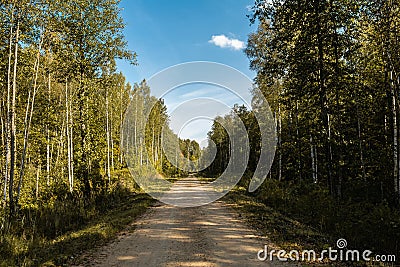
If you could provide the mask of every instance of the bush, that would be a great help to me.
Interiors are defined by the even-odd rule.
[[[360,249],[367,249],[371,250],[375,253],[400,255],[400,212],[392,208],[385,202],[380,203],[356,202],[350,200],[346,201],[340,201],[332,198],[327,190],[315,184],[295,184],[291,182],[268,179],[264,183],[262,187],[254,195],[265,204],[301,222],[316,228],[332,237],[332,241],[342,237],[347,240],[350,247]]]

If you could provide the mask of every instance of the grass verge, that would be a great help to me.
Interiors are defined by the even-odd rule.
[[[249,195],[244,187],[236,186],[222,199],[227,203],[242,215],[249,225],[256,230],[257,234],[265,237],[278,247],[288,252],[292,250],[302,251],[305,250],[314,250],[317,254],[319,258],[318,252],[330,248],[335,249],[337,240],[331,236],[322,232],[306,223],[284,214],[271,207],[267,206],[261,199],[255,196]],[[400,266],[394,262],[383,262],[373,261],[369,262],[361,261],[345,261],[329,262],[326,258],[325,262],[300,262],[301,266],[367,266]]]
[[[83,259],[80,254],[103,245],[112,240],[116,237],[117,233],[123,230],[134,231],[133,220],[144,213],[148,207],[155,202],[148,194],[133,192],[125,192],[120,198],[97,214],[78,226],[71,230],[51,238],[36,234],[33,239],[27,239],[22,236],[12,236],[12,240],[8,240],[9,244],[14,247],[15,253],[10,253],[8,258],[2,255],[2,262],[0,262],[0,266],[67,266],[80,263]]]
[[[330,246],[332,247],[335,245],[330,238],[317,230],[298,221],[294,220],[267,206],[254,197],[247,195],[244,187],[239,187],[237,186],[226,195],[223,200],[239,212],[239,216],[243,216],[247,223],[254,229],[255,229],[258,235],[266,237],[273,243],[280,248],[286,251],[296,250],[301,251],[307,249],[312,249],[317,252]],[[310,266],[309,262],[303,266]],[[331,263],[329,266],[333,266]]]

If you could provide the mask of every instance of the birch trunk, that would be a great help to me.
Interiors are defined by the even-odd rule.
[[[1,116],[1,146],[5,149],[6,147],[6,135],[5,137],[6,132],[6,128],[5,124],[6,118],[3,119],[3,115],[2,113]],[[3,160],[2,154],[1,157],[1,162],[0,160],[1,168],[1,172],[4,182],[4,186],[6,186],[7,177],[6,168],[5,169],[6,165],[5,159]],[[3,114],[3,110],[4,103],[2,102],[1,110]],[[6,188],[3,189],[6,190]],[[5,152],[5,150],[3,151]]]
[[[31,91],[29,91],[28,96],[28,100],[26,108],[25,120],[24,125],[24,130],[23,151],[21,157],[19,179],[17,193],[16,202],[16,206],[18,203],[22,186],[25,169],[26,154],[28,145],[30,127],[32,119],[34,107],[35,98],[37,90],[37,85],[38,75],[40,63],[40,55],[43,39],[41,34],[39,41],[38,49],[34,66],[33,91],[32,100],[31,97]]]
[[[310,133],[310,144],[311,158],[312,168],[312,172],[313,182],[316,183],[317,183],[316,170],[315,153],[313,141],[312,135]]]
[[[11,10],[11,21],[9,41],[8,69],[7,72],[7,111],[5,128],[6,132],[6,158],[5,167],[4,188],[3,193],[4,205],[6,205],[7,197],[7,186],[9,178],[9,170],[11,162],[11,149],[10,151],[11,145],[11,66],[12,62],[13,40],[13,34],[14,12],[14,5]]]
[[[111,157],[111,169],[113,172],[114,168],[114,147],[112,129],[112,122],[110,117],[110,124],[109,122],[110,128],[110,141]]]
[[[60,138],[58,142],[57,149],[56,157],[54,166],[56,167],[54,168],[58,168],[58,165],[61,151],[65,150],[64,149],[64,139],[65,127],[65,119],[63,119],[63,120],[60,133]],[[56,138],[58,138],[58,132],[56,132]]]
[[[123,99],[123,86],[120,86],[120,125],[119,123],[121,131],[120,136],[120,147],[119,160],[122,167],[123,161],[123,142],[123,123],[123,109],[122,111],[123,102],[122,97]]]
[[[14,52],[13,80],[12,92],[11,113],[10,111],[11,121],[11,126],[10,149],[10,163],[9,168],[10,166],[9,179],[9,195],[10,211],[12,215],[14,211],[14,198],[13,200],[14,195],[13,190],[14,192],[13,183],[14,185],[15,166],[16,150],[15,152],[16,144],[16,121],[15,123],[16,115],[16,102],[17,80],[16,82],[17,76],[18,52],[19,32],[20,23],[18,19],[17,21]]]
[[[396,195],[400,194],[399,193],[399,171],[398,140],[398,132],[397,111],[397,105],[398,105],[394,89],[391,83],[392,101],[393,125],[393,161],[394,165],[393,169],[394,185],[394,190]],[[390,72],[390,79],[392,82],[392,72]]]
[[[39,194],[39,183],[40,175],[41,165],[40,163],[37,169],[36,178],[36,187],[35,194],[36,200],[38,200]]]
[[[73,145],[72,138],[72,127],[71,123],[72,119],[70,115],[70,105],[68,100],[69,96],[68,89],[68,84],[66,80],[65,85],[65,95],[66,115],[66,126],[67,146],[67,158],[68,156],[67,165],[68,173],[69,189],[71,193],[73,190],[73,167],[72,163],[73,159],[73,153],[72,149]]]
[[[281,142],[282,142],[281,138],[282,134],[281,128],[282,126],[281,113],[280,105],[278,108],[278,138],[279,156],[279,165],[278,176],[278,180],[281,181],[282,179],[282,149]]]
[[[302,164],[301,147],[299,131],[299,122],[298,105],[298,101],[296,101],[296,118],[295,122],[296,132],[296,141],[298,152],[298,171],[300,182],[302,179]]]
[[[110,138],[109,119],[109,115],[108,104],[109,106],[108,99],[108,91],[106,87],[106,132],[107,150],[107,164],[106,168],[108,180],[109,187],[111,182],[110,167]]]
[[[331,129],[330,124],[331,126],[330,119],[330,115],[328,112],[327,116],[327,120],[328,134],[328,158],[330,163],[332,163],[333,159],[332,153],[331,138]],[[330,178],[331,187],[331,191],[333,195],[335,191],[334,188],[334,184],[332,175],[330,175],[331,179]],[[331,172],[332,169],[330,164],[329,171]]]
[[[366,176],[364,159],[363,152],[362,143],[361,130],[361,126],[359,112],[358,105],[358,103],[356,107],[357,121],[357,127],[359,143],[360,161],[361,163],[362,177],[364,181],[365,183],[366,181]],[[385,129],[386,127],[386,115],[385,117]],[[386,129],[385,130],[386,132]]]
[[[46,125],[47,134],[46,147],[46,168],[47,184],[49,187],[50,173],[50,137],[49,122],[49,118]],[[50,107],[51,98],[50,100],[51,89],[51,76],[52,75],[48,74],[48,105],[49,109]],[[48,113],[49,115],[49,111],[48,109]]]

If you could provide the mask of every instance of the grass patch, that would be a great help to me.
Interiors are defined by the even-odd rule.
[[[222,199],[239,211],[253,228],[262,236],[266,236],[274,243],[283,249],[288,251],[294,249],[315,249],[313,250],[321,249],[332,245],[330,238],[317,230],[288,217],[259,201],[255,198],[246,194],[245,188],[241,187],[236,187]]]
[[[70,225],[64,228],[60,227],[56,229],[64,229],[73,228],[68,230],[57,230],[50,234],[35,227],[23,230],[19,229],[15,230],[7,234],[2,235],[0,245],[0,266],[68,266],[71,264],[76,264],[83,260],[80,256],[82,252],[101,246],[115,238],[118,232],[123,230],[134,231],[134,226],[131,222],[144,213],[148,207],[155,202],[151,197],[144,193],[127,190],[121,190],[111,196],[104,196],[102,203],[94,203],[84,211],[87,214],[91,214],[85,217],[71,226],[69,217],[80,218],[83,208],[78,205],[74,209],[72,204],[66,204],[70,208],[69,212],[65,212],[65,219],[61,223]],[[57,214],[53,208],[51,214],[47,209],[47,213],[36,211],[43,218],[36,218],[36,222],[41,222],[44,217],[54,221]],[[52,223],[49,224],[51,230]]]
[[[239,212],[240,216],[243,216],[249,225],[256,230],[258,235],[267,237],[273,243],[285,251],[296,250],[300,251],[313,249],[319,258],[318,252],[331,247],[335,250],[337,238],[332,237],[329,233],[325,233],[320,230],[305,223],[299,219],[293,219],[293,216],[284,214],[271,207],[266,205],[263,200],[255,196],[249,194],[244,187],[236,186],[222,199]],[[328,262],[326,258],[325,263],[313,262],[300,262],[304,266],[366,266],[400,266],[393,263],[373,262],[366,262],[362,261],[356,262]],[[363,248],[353,247],[349,249],[357,249],[363,252]]]
[[[256,231],[258,235],[265,237],[281,249],[286,251],[295,250],[301,251],[307,249],[312,249],[317,252],[330,247],[334,247],[335,243],[330,237],[309,226],[291,218],[267,206],[256,198],[248,195],[244,187],[237,186],[221,199],[227,203],[239,212],[239,216],[243,216],[247,223]],[[343,264],[337,263],[311,263],[302,263],[302,266],[316,266],[321,265],[328,266],[344,266]]]
[[[89,250],[103,245],[115,238],[117,233],[123,230],[133,231],[135,227],[131,224],[134,219],[143,214],[147,209],[155,201],[146,194],[142,193],[134,195],[128,196],[125,202],[121,202],[119,207],[114,208],[103,215],[98,217],[81,230],[71,232],[61,236],[56,239],[46,243],[45,246],[36,247],[28,254],[35,255],[37,259],[41,259],[39,263],[45,266],[61,266],[65,264],[79,263],[79,256],[82,251]]]
[[[174,183],[179,180],[183,178],[179,177],[165,177],[164,179],[169,182],[172,183]]]
[[[212,182],[215,181],[215,178],[199,177],[196,178],[203,184],[207,184]]]

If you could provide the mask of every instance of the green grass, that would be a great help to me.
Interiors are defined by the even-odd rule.
[[[222,199],[232,206],[246,221],[252,228],[256,230],[257,234],[265,237],[280,248],[286,251],[295,250],[299,251],[312,249],[317,252],[329,247],[336,248],[336,239],[328,234],[324,233],[319,230],[300,220],[293,219],[291,215],[286,215],[267,205],[261,199],[247,193],[244,187],[237,186]],[[301,262],[303,266],[383,266],[399,266],[388,263],[387,264],[376,262],[372,262],[366,263],[362,262],[333,262],[317,263],[315,262],[309,263]]]
[[[316,251],[319,251],[330,246],[334,246],[334,244],[330,238],[317,230],[291,218],[284,215],[261,202],[254,197],[247,195],[244,187],[239,187],[237,186],[222,199],[239,212],[239,216],[242,216],[251,227],[256,230],[257,234],[265,237],[280,248],[287,251],[294,250],[312,249]],[[310,263],[304,263],[304,266],[309,266]]]
[[[266,236],[273,242],[285,250],[313,248],[313,249],[322,248],[330,244],[327,236],[312,228],[288,217],[265,205],[252,196],[246,195],[246,190],[242,187],[235,187],[232,191],[225,196],[223,200],[229,203],[243,215],[249,224],[258,231],[261,235]]]
[[[95,215],[84,221],[74,226],[75,229],[68,231],[53,238],[50,238],[38,233],[29,238],[23,234],[21,235],[6,235],[2,237],[2,248],[6,247],[9,249],[6,254],[1,255],[2,262],[0,262],[0,266],[67,266],[71,264],[75,264],[82,260],[80,256],[81,253],[103,245],[112,240],[116,237],[117,233],[123,230],[134,231],[134,225],[132,223],[134,219],[143,214],[146,210],[154,201],[148,194],[125,191],[115,199],[115,203],[109,203],[107,207],[102,207]],[[79,211],[74,212],[79,213]]]
[[[49,243],[47,248],[40,247],[37,255],[42,254],[42,262],[45,262],[45,266],[56,266],[68,262],[70,263],[75,262],[80,252],[100,246],[115,238],[117,233],[123,230],[131,232],[136,228],[132,223],[134,219],[143,214],[146,210],[154,201],[147,195],[141,192],[140,194],[129,196],[126,201],[120,203],[120,206],[113,209],[96,219],[83,229],[66,234]],[[58,255],[54,258],[48,255]],[[45,261],[46,255],[49,258]]]
[[[206,183],[204,184],[210,183],[216,180],[215,179],[215,178],[200,177],[198,177],[198,178],[201,183]]]
[[[171,183],[175,183],[177,181],[181,179],[181,177],[165,177],[164,179],[169,182]]]

